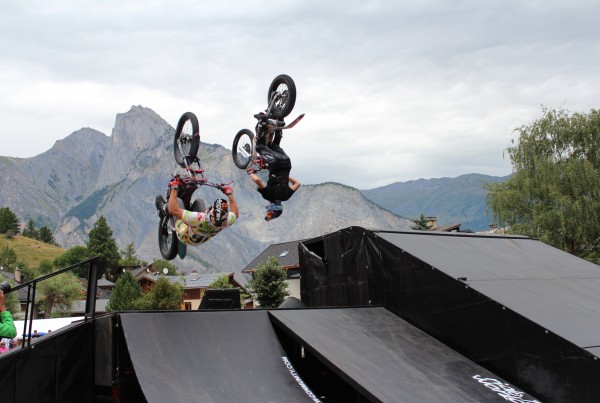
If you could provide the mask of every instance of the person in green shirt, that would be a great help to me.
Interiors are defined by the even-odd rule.
[[[6,309],[4,292],[0,288],[0,338],[12,338],[16,337],[17,332],[16,331],[11,313]]]

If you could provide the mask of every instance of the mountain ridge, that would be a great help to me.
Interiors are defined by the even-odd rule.
[[[171,173],[180,170],[173,158],[173,142],[174,128],[151,109],[133,105],[128,112],[118,114],[110,137],[92,129],[83,128],[60,140],[47,152],[28,159],[0,157],[0,186],[11,191],[0,194],[0,205],[10,207],[23,223],[32,218],[37,225],[45,225],[52,229],[58,243],[67,247],[86,244],[88,232],[101,214],[106,218],[120,250],[132,241],[139,257],[150,262],[160,258],[157,242],[158,217],[154,205],[155,194],[164,193]],[[199,153],[200,160],[211,181],[221,183],[232,181],[236,199],[240,208],[240,218],[232,228],[224,231],[205,245],[188,248],[188,257],[183,260],[177,259],[173,262],[184,270],[196,269],[201,272],[240,271],[269,244],[313,237],[352,225],[394,230],[410,229],[411,222],[369,202],[359,190],[346,185],[332,183],[302,186],[285,206],[286,211],[280,218],[268,223],[263,218],[265,203],[244,171],[237,169],[231,160],[231,151],[219,145],[202,144]],[[214,188],[201,188],[195,193],[208,203],[223,195]]]
[[[492,213],[486,206],[487,193],[483,187],[484,183],[505,182],[511,175],[499,177],[475,173],[471,173],[452,178],[447,177],[439,178],[413,180],[405,182],[397,182],[377,188],[360,191],[370,200],[385,209],[411,219],[418,219],[420,215],[436,217],[438,225],[451,225],[460,223],[463,230],[481,231],[488,229],[493,220]]]

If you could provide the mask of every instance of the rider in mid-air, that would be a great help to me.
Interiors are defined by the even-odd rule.
[[[176,178],[169,183],[170,194],[167,204],[161,194],[157,196],[155,202],[157,208],[160,216],[168,213],[176,218],[175,229],[178,238],[182,243],[196,245],[201,244],[218,234],[221,230],[234,224],[239,214],[238,207],[233,195],[233,190],[229,187],[223,187],[222,192],[228,197],[228,201],[224,199],[218,199],[204,212],[188,211],[180,207],[177,196],[184,184]]]
[[[265,200],[270,202],[266,207],[265,221],[269,221],[280,216],[284,210],[281,202],[288,200],[301,185],[301,183],[289,175],[291,168],[291,161],[289,157],[280,146],[280,142],[282,137],[282,130],[276,130],[274,139],[269,148],[260,140],[256,147],[257,153],[261,156],[269,171],[268,179],[266,184],[258,177],[253,168],[248,168],[247,172],[254,183],[258,186],[257,190]],[[257,125],[257,131],[259,134],[259,138],[266,135],[266,124],[264,120],[260,120]]]

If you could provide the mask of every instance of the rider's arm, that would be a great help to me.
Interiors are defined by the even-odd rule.
[[[264,182],[255,174],[254,173],[250,173],[249,175],[252,180],[260,189],[264,189],[266,186]]]
[[[232,193],[228,195],[230,208],[230,211],[234,213],[237,219],[239,216],[239,212],[237,204],[234,198],[233,193]]]
[[[177,189],[172,189],[168,200],[168,206],[169,214],[179,219],[182,219],[183,214],[184,210],[179,207],[177,200]]]
[[[301,183],[293,177],[289,176],[288,179],[291,184],[290,188],[294,191],[296,191],[301,185]]]

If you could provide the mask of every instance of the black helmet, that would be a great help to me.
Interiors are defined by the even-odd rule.
[[[218,199],[213,203],[212,210],[211,208],[214,218],[214,224],[219,227],[222,226],[223,222],[227,219],[228,213],[228,201],[224,199]]]

